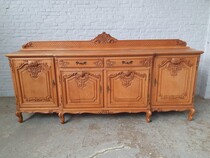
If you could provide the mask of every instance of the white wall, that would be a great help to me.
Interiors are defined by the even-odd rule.
[[[179,38],[186,41],[191,46],[197,49],[204,50],[207,34],[210,0],[102,0],[29,0],[0,0],[0,84],[0,96],[13,96],[13,90],[9,68],[8,60],[2,55],[20,49],[21,45],[32,40],[74,40],[91,39],[101,32],[105,31],[118,39],[136,39]],[[200,67],[199,74],[199,78],[197,92],[199,91],[199,87],[203,88],[201,85],[201,80],[202,72]],[[208,93],[210,94],[210,86]],[[210,81],[207,82],[210,85]]]
[[[201,71],[200,72],[201,79],[200,86],[200,95],[205,98],[210,98],[210,11],[209,13],[209,21],[208,28],[206,36],[205,49],[205,54],[203,54],[203,63],[201,67],[202,67]]]

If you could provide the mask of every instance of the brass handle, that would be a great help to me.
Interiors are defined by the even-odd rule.
[[[134,62],[132,61],[122,61],[122,64],[132,64]]]
[[[76,61],[76,64],[79,65],[86,65],[88,63],[86,61],[82,62]]]

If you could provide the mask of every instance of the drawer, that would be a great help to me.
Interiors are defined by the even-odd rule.
[[[80,68],[91,67],[102,67],[104,66],[103,59],[104,58],[59,58],[58,60],[58,64],[60,68],[67,68],[71,67],[75,68],[79,68],[82,67]]]
[[[150,55],[150,57],[126,57],[106,58],[105,61],[106,67],[148,67],[152,66],[152,63],[153,59]]]

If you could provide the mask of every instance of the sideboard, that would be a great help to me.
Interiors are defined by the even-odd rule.
[[[193,103],[198,65],[200,56],[203,52],[191,48],[187,46],[186,42],[178,39],[146,40],[119,40],[104,32],[93,39],[88,41],[33,41],[23,45],[21,50],[10,54],[6,55],[9,59],[16,100],[16,115],[19,119],[19,123],[23,122],[22,112],[31,113],[58,113],[61,123],[65,123],[64,114],[69,113],[73,114],[82,113],[107,114],[120,113],[124,112],[131,113],[135,113],[146,112],[146,121],[150,123],[152,112],[157,111],[189,111],[188,116],[188,120],[192,120],[195,111]]]

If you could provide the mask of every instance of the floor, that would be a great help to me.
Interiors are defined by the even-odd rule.
[[[15,100],[13,97],[7,98],[0,98],[0,158],[85,158],[210,158],[210,100],[204,100],[196,96],[195,103],[197,112],[193,121],[187,121],[187,112],[175,112],[155,113],[153,114],[151,123],[146,123],[144,113],[138,114],[97,115],[90,114],[74,115],[65,115],[67,123],[63,125],[59,123],[59,117],[55,114],[24,114],[24,123],[20,124],[14,114],[15,112]]]

